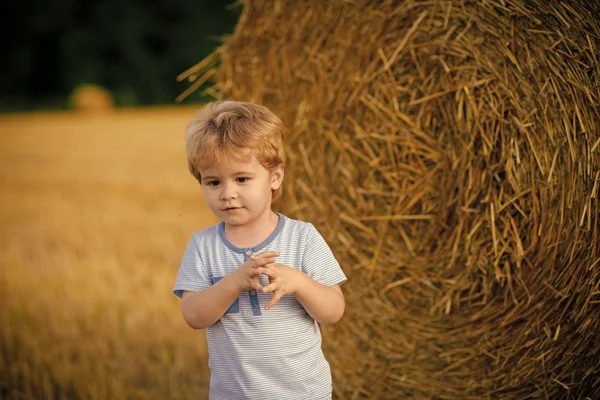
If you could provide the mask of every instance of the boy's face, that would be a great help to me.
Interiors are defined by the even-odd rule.
[[[255,157],[247,160],[239,160],[232,157],[222,164],[215,164],[201,170],[203,193],[212,212],[227,224],[241,226],[252,222],[265,213],[271,212],[272,191],[280,188],[283,178],[283,168],[279,167],[270,172],[262,166]]]

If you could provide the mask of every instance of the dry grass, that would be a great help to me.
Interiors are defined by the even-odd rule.
[[[207,80],[216,82],[208,92],[231,99],[250,100],[270,107],[291,129],[286,139],[288,158],[286,184],[281,203],[287,215],[314,223],[328,241],[350,280],[344,285],[348,307],[343,321],[328,328],[324,346],[332,364],[336,394],[349,399],[441,398],[446,399],[568,399],[596,397],[600,391],[600,307],[600,56],[600,5],[598,1],[491,0],[317,1],[275,0],[242,0],[243,11],[235,31],[214,54],[179,76],[190,81],[190,91]]]
[[[215,222],[202,200],[201,191],[187,172],[183,149],[183,129],[194,111],[189,108],[120,111],[107,115],[88,116],[70,113],[0,116],[0,364],[0,399],[54,398],[129,399],[206,398],[209,377],[204,332],[190,330],[181,318],[179,303],[171,291],[184,247],[192,232]]]

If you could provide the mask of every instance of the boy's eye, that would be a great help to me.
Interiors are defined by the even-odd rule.
[[[249,179],[250,178],[244,177],[239,177],[235,180],[239,183],[246,183]]]
[[[215,180],[211,180],[207,182],[207,185],[210,186],[218,186],[220,182],[221,181]]]

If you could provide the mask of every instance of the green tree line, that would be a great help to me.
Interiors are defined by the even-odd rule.
[[[0,44],[4,60],[0,65],[0,107],[3,111],[46,108],[63,108],[67,106],[69,93],[79,84],[88,83],[101,85],[112,92],[118,106],[162,104],[173,104],[175,97],[187,87],[187,82],[177,83],[174,77],[210,53],[219,43],[222,36],[232,32],[239,16],[239,7],[235,7],[231,1],[189,0],[17,0],[2,3],[0,15]],[[197,92],[186,101],[192,102],[202,100]]]

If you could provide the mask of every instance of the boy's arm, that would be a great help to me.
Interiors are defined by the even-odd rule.
[[[345,310],[345,300],[339,285],[347,279],[327,243],[315,227],[310,223],[306,238],[300,268],[296,269],[287,267],[279,269],[284,279],[274,286],[283,286],[283,290],[274,293],[273,300],[278,301],[277,295],[290,289],[309,314],[317,321],[323,323],[335,323],[341,318]]]
[[[331,324],[336,322],[343,316],[345,309],[345,300],[341,288],[337,285],[330,287],[315,281],[305,274],[298,271],[297,284],[295,294],[297,299],[303,306],[312,318],[321,323]]]
[[[264,270],[265,265],[274,262],[279,253],[271,251],[265,251],[252,257],[234,271],[224,277],[214,284],[207,288],[198,292],[184,291],[182,298],[182,310],[183,318],[189,326],[195,329],[203,329],[215,323],[225,314],[226,310],[230,307],[243,291],[253,289],[260,291],[262,287],[259,280],[259,276]]]
[[[295,295],[297,299],[303,306],[310,316],[318,322],[331,324],[337,322],[343,315],[345,308],[345,300],[343,294],[339,285],[329,286],[324,285],[314,280],[309,276],[303,272],[282,264],[273,263],[265,266],[264,273],[269,277],[270,285],[259,288],[262,293],[273,292],[273,296],[265,308],[268,310],[272,307],[284,296],[290,294]]]
[[[195,329],[203,329],[215,323],[237,299],[240,293],[237,288],[235,276],[233,273],[224,277],[216,283],[208,288],[199,292],[184,291],[182,298],[182,314],[184,319],[189,326]]]

